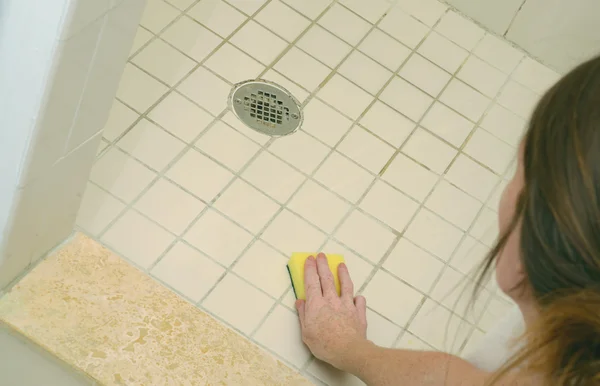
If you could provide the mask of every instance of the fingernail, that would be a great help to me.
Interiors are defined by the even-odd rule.
[[[315,257],[311,255],[311,256],[308,257],[308,260],[315,260]]]
[[[325,254],[321,252],[321,253],[318,254],[318,257],[322,258],[326,258],[326,255]]]

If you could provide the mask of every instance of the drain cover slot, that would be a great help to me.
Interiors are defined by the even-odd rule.
[[[229,95],[229,105],[239,119],[247,126],[266,135],[277,137],[292,134],[302,126],[303,116],[299,102],[282,86],[266,80],[252,80],[236,84]]]

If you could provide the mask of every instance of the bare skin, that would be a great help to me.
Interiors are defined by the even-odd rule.
[[[480,370],[458,357],[446,353],[389,349],[378,347],[367,339],[366,300],[361,296],[354,297],[354,287],[347,268],[345,264],[341,264],[338,269],[342,295],[337,295],[332,274],[329,269],[325,255],[320,253],[316,259],[312,256],[306,261],[305,270],[306,301],[298,300],[296,304],[301,325],[303,341],[315,356],[341,370],[353,374],[370,386],[402,385],[407,386],[456,386],[483,386],[491,374]],[[497,385],[531,385],[526,380],[513,378],[505,380]]]

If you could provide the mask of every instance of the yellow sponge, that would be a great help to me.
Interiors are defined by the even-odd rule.
[[[287,267],[292,283],[296,298],[299,299],[305,300],[304,265],[309,256],[314,256],[316,259],[317,253],[294,252],[289,260]],[[344,262],[344,259],[342,255],[332,254],[326,254],[329,267],[333,275],[338,295],[340,295],[340,284],[338,274],[338,268],[339,264]]]

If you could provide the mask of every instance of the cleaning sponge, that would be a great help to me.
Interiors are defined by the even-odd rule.
[[[292,283],[296,298],[299,299],[305,300],[304,265],[309,256],[317,257],[317,253],[294,252],[289,260],[287,267]],[[341,289],[338,274],[338,268],[339,264],[344,262],[344,259],[342,255],[332,254],[326,254],[329,267],[333,275],[336,288],[339,296]]]

